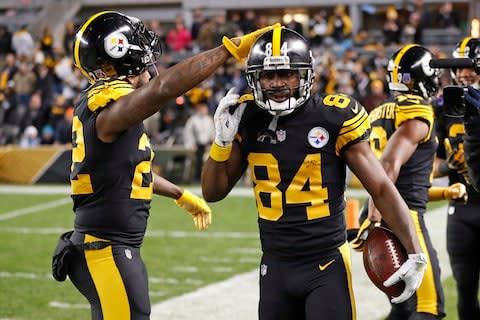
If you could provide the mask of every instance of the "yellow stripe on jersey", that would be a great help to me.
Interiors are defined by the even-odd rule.
[[[94,81],[94,80],[82,66],[80,62],[79,53],[80,42],[84,32],[94,19],[95,19],[99,16],[113,11],[103,11],[94,15],[87,20],[77,34],[76,39],[73,46],[74,64],[77,66],[84,76],[88,78],[91,83],[95,82]]]
[[[352,320],[356,320],[356,306],[353,289],[351,272],[352,268],[350,249],[348,242],[346,242],[341,246],[339,248],[347,273],[348,286],[353,317]]]
[[[396,113],[395,126],[397,129],[403,123],[408,120],[416,119],[421,120],[425,120],[427,123],[429,128],[427,136],[420,142],[423,143],[429,140],[432,132],[434,120],[434,113],[432,107],[428,105],[411,105],[405,106],[401,105],[397,105]]]
[[[399,69],[398,67],[402,58],[409,49],[413,47],[418,46],[417,44],[411,44],[402,48],[395,58],[394,62],[394,66],[392,72],[392,77],[391,81],[394,83],[398,83],[399,82],[398,73]]]
[[[343,124],[336,141],[336,155],[340,156],[341,151],[347,144],[360,138],[370,129],[370,123],[368,120],[368,115],[366,111],[362,108],[361,112],[353,118],[345,121]]]
[[[98,294],[102,310],[103,319],[129,320],[131,318],[130,313],[130,306],[123,280],[114,260],[111,245],[105,248],[98,250],[85,250],[85,257],[88,269],[93,281]],[[86,234],[84,242],[102,241],[102,239]],[[104,277],[108,274],[108,279]]]
[[[428,313],[434,315],[438,315],[438,305],[437,292],[435,282],[434,273],[432,267],[431,259],[429,253],[428,248],[424,234],[418,216],[418,212],[414,210],[410,210],[410,214],[413,220],[418,238],[422,249],[427,258],[427,266],[425,270],[423,279],[420,286],[416,291],[417,299],[417,306],[416,311],[420,313]]]
[[[274,27],[272,38],[272,56],[280,56],[281,40],[281,34],[282,28],[280,27],[276,27],[275,29]]]
[[[106,107],[111,101],[115,101],[122,97],[131,93],[134,89],[128,82],[119,80],[113,80],[115,81],[106,82],[98,86],[91,89],[88,93],[88,102],[87,104],[90,111],[95,112],[97,109]]]
[[[342,127],[339,133],[341,134],[345,131],[348,130],[349,127],[357,122],[362,120],[365,117],[366,111],[363,107],[358,114],[352,118],[348,120],[344,121],[344,122],[342,125]],[[367,116],[368,118],[368,115]]]
[[[473,38],[471,37],[467,37],[463,39],[459,47],[458,52],[459,56],[462,57],[466,57],[465,54],[465,47],[466,49],[468,42]]]

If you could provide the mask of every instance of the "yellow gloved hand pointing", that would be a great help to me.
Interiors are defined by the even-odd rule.
[[[276,24],[268,26],[242,36],[231,38],[224,36],[222,42],[226,49],[239,61],[240,61],[248,56],[250,49],[253,44],[257,39],[259,37],[264,33],[277,27],[281,27],[281,23],[276,23]]]
[[[211,223],[211,210],[210,208],[203,199],[195,195],[186,189],[181,196],[175,202],[178,206],[182,208],[192,215],[193,220],[196,228],[200,230],[206,230]]]

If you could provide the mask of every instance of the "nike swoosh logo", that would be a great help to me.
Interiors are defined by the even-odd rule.
[[[356,104],[352,107],[352,111],[356,114],[357,114],[359,110],[358,103],[354,103]]]
[[[319,267],[320,271],[323,271],[329,266],[336,261],[334,260],[336,259],[333,259],[327,263],[323,265],[320,265],[319,263]]]

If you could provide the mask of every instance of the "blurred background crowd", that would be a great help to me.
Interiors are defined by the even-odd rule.
[[[415,0],[400,6],[387,6],[381,9],[379,28],[367,28],[368,20],[354,32],[348,8],[343,5],[321,9],[309,15],[306,20],[298,21],[295,15],[284,16],[282,23],[298,32],[310,41],[315,59],[315,84],[313,90],[327,93],[340,92],[354,96],[369,110],[384,101],[389,95],[385,80],[385,67],[389,57],[400,45],[413,42],[427,46],[438,57],[450,57],[454,44],[468,33],[469,23],[465,14],[458,13],[449,1],[433,7],[424,4],[423,0]],[[0,145],[14,144],[29,147],[47,144],[71,144],[71,127],[73,112],[73,105],[81,90],[90,85],[72,63],[72,47],[77,24],[82,21],[69,21],[64,25],[61,43],[57,43],[51,30],[46,26],[34,34],[24,25],[14,26],[0,25]],[[145,124],[154,144],[179,145],[196,150],[203,145],[209,145],[214,135],[212,116],[219,100],[232,87],[236,87],[240,93],[248,92],[248,87],[244,75],[244,66],[231,59],[208,80],[171,102],[169,106],[147,120]],[[158,62],[159,71],[195,53],[220,45],[223,35],[241,35],[274,22],[272,16],[253,10],[233,11],[215,15],[206,15],[203,8],[192,9],[190,19],[185,19],[183,15],[177,15],[172,23],[165,25],[158,19],[146,20],[147,26],[160,35],[163,41],[163,54]],[[376,10],[377,16],[379,9],[365,6],[361,10]]]

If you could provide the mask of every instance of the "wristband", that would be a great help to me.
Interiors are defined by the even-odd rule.
[[[443,200],[447,199],[448,188],[443,187],[439,187],[433,186],[428,189],[428,200],[431,201],[436,201]]]
[[[222,147],[215,143],[213,143],[210,150],[209,155],[212,159],[218,162],[223,162],[229,159],[232,149],[232,143],[225,147]]]

